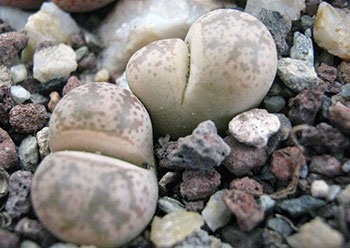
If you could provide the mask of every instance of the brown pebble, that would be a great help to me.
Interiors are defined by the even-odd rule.
[[[243,177],[245,178],[235,179],[230,183],[230,189],[234,189],[244,191],[254,196],[259,196],[263,194],[263,186],[255,180],[248,177]]]
[[[32,77],[27,77],[21,84],[22,86],[32,94],[37,93],[37,90],[38,86],[42,83],[36,79]]]
[[[176,180],[182,175],[178,172],[168,172],[159,180],[159,184],[160,190],[164,193],[168,192],[167,191],[167,186],[172,183],[177,181]]]
[[[185,208],[187,211],[196,212],[201,212],[204,208],[204,201],[200,200],[198,201],[194,201],[186,202],[185,207]]]
[[[189,201],[203,199],[213,194],[217,189],[221,182],[220,178],[221,178],[220,174],[214,169],[208,170],[185,170],[182,176],[183,181],[180,185],[180,189],[181,195]]]
[[[1,87],[0,85],[0,126],[5,128],[6,127],[9,125],[9,113],[11,109],[14,105],[14,102],[11,96],[10,91],[10,87],[6,85],[2,85]]]
[[[336,80],[337,76],[337,68],[336,68],[332,66],[326,65],[328,64],[321,63],[321,65],[320,66],[316,68],[318,76],[322,79],[328,82],[334,82]]]
[[[345,134],[349,135],[350,133],[350,108],[344,105],[340,102],[336,102],[329,107],[329,118],[330,122],[342,132]]]
[[[1,18],[0,20],[0,34],[13,31],[15,30],[7,23],[5,23]]]
[[[75,76],[71,76],[68,80],[64,87],[63,88],[62,92],[62,96],[64,96],[70,91],[75,88],[80,86],[84,84]]]
[[[25,33],[17,32],[8,32],[0,34],[0,64],[4,64],[6,66],[10,66],[12,61],[17,54],[23,49],[27,46],[28,38],[26,34]]]
[[[79,68],[83,70],[87,69],[91,69],[95,68],[96,64],[96,57],[94,53],[90,52],[90,53],[83,57],[79,62]]]
[[[277,150],[272,153],[271,164],[271,171],[278,179],[282,181],[286,181],[290,179],[294,171],[297,166],[300,166],[300,168],[306,164],[306,160],[302,152],[296,147],[288,147],[281,149]]]
[[[324,93],[324,89],[317,87],[307,89],[298,94],[296,97],[290,99],[289,104],[290,109],[288,113],[288,116],[293,124],[301,124],[306,123],[312,125],[314,122],[317,112],[320,110],[322,103]]]
[[[20,244],[20,237],[15,233],[13,233],[4,229],[0,229],[0,247],[3,248],[18,248]]]
[[[342,174],[342,166],[340,162],[336,158],[329,155],[324,155],[320,156],[313,156],[309,167],[310,172],[314,172],[323,175],[330,177],[334,177]]]
[[[14,166],[15,166],[18,161],[18,155],[16,149],[16,147],[13,141],[6,131],[0,128],[0,167],[4,168],[5,169],[9,169]]]
[[[81,33],[76,33],[72,35],[71,34],[70,40],[69,42],[71,46],[73,49],[77,49],[85,45],[86,45],[85,38],[84,40],[84,35],[80,32]]]
[[[17,105],[11,109],[10,114],[10,123],[16,132],[21,133],[33,133],[39,130],[45,126],[48,120],[48,114],[44,106],[40,104],[35,104],[31,103],[29,104],[25,104]]]
[[[343,84],[347,84],[350,83],[350,62],[344,61],[340,63],[338,67],[338,77],[339,81]]]
[[[237,141],[234,137],[230,135],[224,138],[224,141],[229,145],[231,149],[231,153],[226,158],[223,162],[222,165],[226,167],[230,172],[237,176],[241,176],[247,173],[251,170],[257,167],[263,166],[266,162],[267,159],[267,155],[264,148],[259,148],[248,146]]]
[[[236,217],[240,230],[245,231],[250,231],[259,223],[264,219],[264,212],[258,208],[259,206],[252,195],[240,190],[231,189],[224,192],[222,198],[225,204],[228,208]]]
[[[155,149],[155,154],[159,161],[158,165],[159,165],[160,168],[175,169],[184,169],[171,163],[169,159],[168,160],[168,156],[170,153],[178,148],[178,142],[176,141],[169,141],[160,147]]]
[[[54,109],[58,103],[60,99],[60,96],[58,92],[54,91],[50,93],[50,100],[48,104],[48,108],[52,113]]]

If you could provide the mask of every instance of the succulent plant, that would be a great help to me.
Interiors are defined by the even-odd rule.
[[[169,134],[174,138],[188,134],[201,122],[209,119],[214,121],[219,130],[223,131],[233,116],[258,105],[264,97],[272,84],[277,68],[277,55],[275,43],[267,28],[256,18],[246,13],[237,10],[222,9],[209,12],[198,19],[193,23],[184,41],[180,39],[168,39],[156,41],[147,45],[136,52],[129,60],[126,70],[126,75],[130,88],[143,103],[149,112],[152,119],[152,123],[156,134],[161,135]]]
[[[32,186],[32,200],[35,211],[42,223],[57,237],[66,241],[78,244],[91,244],[100,247],[117,247],[129,241],[141,233],[154,214],[158,197],[158,188],[154,168],[152,128],[149,116],[143,105],[131,92],[109,83],[89,83],[76,88],[63,97],[56,107],[50,120],[49,142],[52,153],[43,160],[35,173]]]

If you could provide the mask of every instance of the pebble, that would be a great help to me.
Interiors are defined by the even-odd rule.
[[[342,164],[342,169],[345,173],[349,173],[350,171],[350,159],[346,161]]]
[[[50,112],[53,112],[56,106],[60,100],[60,96],[58,92],[56,91],[54,91],[50,93],[50,100],[48,104],[48,108]]]
[[[76,57],[76,61],[78,61],[78,62],[85,56],[89,53],[88,47],[86,46],[81,46],[83,47],[79,47],[76,51],[75,49]]]
[[[350,145],[349,139],[337,129],[333,127],[327,123],[322,122],[316,126],[308,126],[307,129],[301,131],[299,141],[307,151],[311,154],[316,154],[321,155],[325,153],[330,154],[337,155],[335,154],[340,154],[346,151]]]
[[[350,204],[350,184],[348,185],[342,190],[340,192],[336,197],[337,201],[342,204],[344,205],[349,204]]]
[[[281,13],[281,15],[293,21],[298,20],[300,17],[300,12],[305,9],[306,5],[305,4],[305,0],[297,1],[282,0],[272,1],[271,1],[270,1],[248,0],[245,7],[245,12],[246,12],[255,16],[259,16],[258,15],[262,9],[272,10]]]
[[[21,104],[30,99],[31,95],[31,93],[25,89],[25,88],[20,85],[13,85],[10,90],[11,92],[11,96],[15,102],[17,104]]]
[[[276,217],[268,219],[266,227],[281,234],[284,238],[285,237],[289,236],[294,232],[293,229],[287,221],[282,218]]]
[[[21,244],[19,248],[41,248],[38,244],[30,240],[24,240]]]
[[[273,97],[266,96],[263,101],[265,107],[268,112],[273,113],[277,113],[281,111],[284,107],[286,103],[284,97],[280,96],[271,96]]]
[[[0,34],[0,63],[1,65],[10,66],[13,60],[21,50],[27,46],[28,38],[26,34],[21,32],[6,32],[8,33],[4,33]]]
[[[339,94],[342,98],[346,100],[350,100],[350,83],[348,84],[347,84],[343,86],[342,85],[341,92],[339,92]]]
[[[317,45],[326,50],[331,54],[335,55],[345,60],[350,60],[350,49],[349,45],[350,33],[350,28],[348,24],[350,21],[350,16],[347,10],[343,9],[334,8],[329,4],[325,2],[321,2],[319,6],[316,17],[313,33],[314,40],[317,44]]]
[[[69,43],[72,48],[76,50],[86,45],[86,44],[83,32],[77,32],[79,33],[75,33],[71,35]],[[88,47],[86,47],[87,49],[88,51]]]
[[[0,0],[0,4],[2,5],[6,5],[14,7],[17,7],[25,9],[34,9],[39,8],[43,1],[45,0]]]
[[[315,22],[315,18],[312,14],[311,16],[309,15],[302,15],[300,19],[300,23],[301,27],[304,31],[308,29],[312,30]]]
[[[67,82],[64,86],[62,90],[62,96],[66,95],[67,93],[73,89],[82,85],[84,84],[75,76],[71,76],[71,78],[70,76]]]
[[[236,217],[237,222],[240,230],[245,231],[249,231],[251,230],[264,219],[264,212],[259,209],[259,206],[252,195],[239,190],[226,190],[223,195],[222,198],[225,204],[228,208]]]
[[[341,248],[343,244],[344,239],[341,233],[330,226],[326,223],[320,218],[316,216],[316,218],[300,227],[299,232],[291,236],[287,237],[287,241],[289,245],[293,248],[301,248],[299,247],[308,248]]]
[[[20,237],[15,233],[13,233],[4,229],[0,229],[0,247],[5,248],[16,248],[19,246],[20,242]]]
[[[17,83],[22,81],[26,79],[27,77],[27,70],[24,64],[17,64],[19,65],[12,66],[10,70],[11,70],[12,75],[12,79],[14,83]]]
[[[8,24],[9,23],[3,21],[0,16],[0,34],[2,33],[11,32],[15,30]]]
[[[217,189],[221,182],[221,175],[214,169],[209,170],[185,170],[182,176],[182,181],[180,185],[180,192],[182,196],[188,200],[197,200],[206,198],[213,194]]]
[[[95,81],[98,82],[109,82],[110,78],[110,74],[108,70],[104,69],[102,69],[98,71],[95,76]]]
[[[1,128],[0,129],[0,167],[5,169],[9,169],[13,167],[17,164],[18,160],[18,156],[17,154],[16,147],[13,141],[6,131]]]
[[[179,201],[173,198],[166,196],[164,196],[158,200],[158,205],[159,209],[160,209],[164,212],[168,214],[168,213],[185,210],[185,206]]]
[[[209,120],[201,123],[193,130],[192,134],[187,136],[183,138],[178,138],[178,147],[169,154],[168,157],[170,163],[181,167],[188,168],[206,170],[212,169],[215,166],[219,166],[224,159],[229,155],[231,149],[217,133],[217,130],[213,121]]]
[[[310,172],[314,172],[323,175],[330,177],[333,177],[338,176],[342,174],[342,166],[339,160],[336,159],[336,158],[329,155],[322,155],[320,156],[313,156],[309,167]]]
[[[164,168],[174,170],[179,170],[183,168],[174,164],[169,160],[168,155],[172,152],[177,150],[178,146],[178,142],[176,141],[167,141],[169,142],[165,142],[162,146],[155,149],[155,154],[158,159],[159,163],[158,164],[160,168]]]
[[[262,234],[263,244],[265,248],[290,248],[289,246],[285,244],[284,238],[277,232],[265,228]]]
[[[270,10],[263,8],[259,13],[258,18],[268,29],[272,35],[276,44],[278,51],[279,55],[286,55],[288,54],[289,46],[286,40],[288,34],[291,29],[292,25],[292,23],[290,19],[285,17],[279,13],[280,12]]]
[[[322,200],[318,199],[315,198],[309,195],[303,195],[302,197],[284,200],[281,202],[277,203],[277,206],[283,210],[288,212],[292,217],[297,217],[311,212],[312,211],[316,210],[326,205],[326,202]]]
[[[11,86],[12,84],[12,75],[11,71],[8,67],[4,65],[0,65],[0,88],[2,85]]]
[[[323,88],[318,87],[314,87],[302,91],[295,97],[290,99],[288,104],[290,108],[288,114],[289,118],[293,124],[299,124],[306,123],[312,125],[316,117],[316,115],[321,108],[324,92]]]
[[[217,247],[224,248],[222,245],[221,241],[213,236],[211,236],[205,231],[201,229],[195,231],[184,240],[178,244],[172,247],[175,248],[210,248]]]
[[[248,177],[246,177],[242,178],[234,179],[230,184],[230,189],[234,189],[244,191],[254,196],[259,196],[263,194],[263,186],[255,180]]]
[[[67,243],[56,243],[52,245],[48,248],[79,248],[79,247],[73,244]]]
[[[10,87],[6,85],[1,85],[0,88],[0,126],[3,127],[7,127],[9,123],[9,113],[13,106],[14,106],[14,102],[11,96]]]
[[[326,197],[326,198],[328,201],[332,201],[335,200],[338,194],[341,190],[341,187],[338,185],[333,185],[329,186],[329,188],[328,193]]]
[[[44,127],[48,120],[48,114],[44,106],[39,104],[34,104],[32,104],[18,105],[12,108],[9,114],[9,121],[11,125],[15,130],[16,132],[21,133],[33,133],[39,130]]]
[[[253,109],[242,113],[234,117],[229,123],[229,133],[239,141],[247,145],[253,146],[259,148],[266,146],[269,137],[278,131],[280,127],[280,122],[277,116],[273,114],[269,114],[266,110],[262,109]]]
[[[265,151],[270,155],[274,151],[277,149],[281,142],[287,140],[292,129],[292,125],[290,119],[285,116],[285,115],[280,113],[276,113],[276,115],[279,119],[281,124],[280,128],[277,133],[276,133],[270,137],[267,146],[265,147]]]
[[[44,127],[36,133],[36,137],[39,151],[40,158],[43,159],[50,153],[49,144],[49,127]]]
[[[293,45],[290,50],[290,56],[292,59],[296,59],[305,61],[311,66],[313,66],[314,62],[314,53],[312,39],[309,37],[297,31],[297,32],[294,33],[293,38]]]
[[[270,197],[266,195],[261,195],[259,198],[259,205],[261,210],[265,212],[266,212],[270,209],[271,209],[275,206],[276,202],[275,200],[274,200]]]
[[[320,78],[325,81],[329,82],[333,82],[336,80],[337,76],[337,68],[328,65],[324,63],[321,63],[321,65],[317,67],[316,68],[317,73]]]
[[[74,50],[70,47],[64,44],[58,44],[60,45],[45,48],[34,54],[33,63],[33,70],[34,78],[38,80],[43,83],[58,77],[68,78],[71,72],[75,71],[78,66],[76,60],[76,56]]]
[[[228,225],[224,227],[223,226],[221,233],[222,240],[230,244],[234,247],[243,248],[256,248],[261,247],[262,241],[263,243],[262,236],[262,230],[260,229],[256,229],[252,232],[244,232],[238,229],[237,225]]]
[[[28,171],[34,172],[39,162],[39,155],[38,144],[36,138],[30,135],[23,139],[23,140],[20,145],[18,150],[18,154],[20,159],[22,169]]]
[[[114,1],[115,0],[98,0],[100,1],[92,0],[73,0],[75,1],[69,0],[53,0],[58,6],[66,11],[71,12],[86,12],[95,10],[104,6]]]
[[[44,96],[49,96],[51,92],[55,91],[60,92],[62,91],[68,79],[60,77],[55,77],[55,78],[44,83],[40,83],[37,87],[37,92]]]
[[[231,153],[226,158],[223,162],[222,165],[226,167],[230,172],[237,176],[241,176],[248,173],[250,171],[255,168],[262,166],[266,163],[268,157],[264,149],[265,148],[258,148],[251,146],[246,145],[237,141],[235,138],[230,135],[225,137],[224,140],[231,148]]]
[[[31,208],[30,189],[32,181],[33,176],[31,172],[27,171],[23,171],[19,170],[11,174],[9,181],[9,197],[6,203],[6,210],[12,218],[18,218],[23,215],[28,213]]]
[[[181,175],[177,172],[173,172],[169,171],[170,172],[166,172],[163,177],[159,180],[159,184],[160,190],[164,193],[165,193],[169,190],[167,188],[169,184],[170,184],[177,181],[178,177],[179,179]]]
[[[204,205],[204,201],[202,200],[197,200],[199,201],[194,201],[186,202],[186,206],[185,207],[187,211],[197,212],[201,212],[204,208],[205,207]]]
[[[44,105],[48,104],[49,100],[50,99],[40,94],[36,93],[33,94],[31,94],[31,98],[30,99],[32,103],[37,104]]]
[[[170,247],[183,240],[190,235],[200,228],[204,223],[204,222],[200,214],[194,212],[190,212],[183,210],[185,211],[178,211],[170,213],[161,218],[156,215],[152,221],[150,239],[157,247]]]
[[[201,213],[202,216],[206,224],[210,229],[210,230],[214,232],[219,228],[223,227],[224,226],[230,221],[231,217],[231,212],[226,206],[222,198],[223,194],[224,194],[225,190],[220,190],[213,194],[209,199],[205,207]]]
[[[278,69],[277,71],[279,76],[282,81],[288,88],[297,93],[301,91],[323,83],[323,81],[317,77],[317,73],[315,71],[314,67],[310,65],[307,61],[297,59],[287,58],[280,58],[278,61]]]
[[[282,181],[286,181],[290,179],[294,171],[297,166],[300,168],[306,164],[306,160],[301,150],[296,147],[286,147],[281,149],[277,150],[272,153],[270,170],[278,179]]]
[[[322,198],[326,198],[328,194],[329,190],[329,187],[327,183],[323,180],[316,180],[311,183],[311,195],[316,198],[318,197]]]
[[[25,26],[25,30],[29,38],[28,45],[25,49],[22,54],[22,59],[25,61],[31,60],[31,59],[38,44],[44,41],[51,41],[55,44],[64,43],[68,43],[70,39],[71,35],[80,31],[79,27],[73,18],[68,14],[59,8],[52,2],[46,2],[42,4],[40,11],[39,11],[29,17]]]
[[[329,121],[342,132],[347,135],[349,135],[350,133],[350,108],[344,105],[340,102],[336,102],[329,107],[328,111]]]
[[[29,16],[33,14],[33,12],[29,11],[24,11],[18,8],[6,6],[1,6],[0,11],[0,19],[1,19],[10,25],[13,29],[18,31],[23,30],[26,23],[29,17]]]
[[[338,72],[338,77],[339,81],[343,84],[347,84],[350,83],[350,62],[346,61],[342,61],[338,66],[337,68]]]
[[[95,68],[96,66],[96,57],[94,53],[92,52],[90,52],[81,59],[78,64],[81,71],[82,70],[90,70]]]
[[[137,2],[137,8],[135,8],[135,3],[125,0],[118,2],[107,18],[104,24],[99,28],[98,32],[107,48],[103,52],[102,56],[101,67],[106,69],[111,72],[123,72],[130,57],[139,49],[145,45],[153,41],[168,38],[185,38],[187,32],[192,23],[200,16],[209,11],[223,6],[222,1],[212,1],[210,2],[201,0],[199,1],[179,0],[175,2],[171,0],[165,0],[161,1],[155,0],[145,0]]]

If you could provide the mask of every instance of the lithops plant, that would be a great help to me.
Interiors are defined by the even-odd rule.
[[[129,60],[126,70],[126,75],[130,88],[143,103],[151,115],[153,127],[157,135],[169,134],[174,138],[189,134],[200,122],[210,119],[214,121],[219,130],[224,130],[233,116],[258,105],[264,97],[272,84],[277,68],[277,55],[275,43],[267,28],[256,18],[246,13],[237,10],[219,9],[208,13],[202,16],[193,23],[184,41],[180,39],[168,39],[153,42],[137,51]]]
[[[109,83],[89,83],[76,88],[63,97],[57,105],[50,120],[49,144],[52,153],[43,160],[35,173],[32,186],[32,201],[36,214],[45,226],[55,235],[62,240],[82,245],[94,245],[98,247],[118,247],[129,241],[140,233],[150,221],[154,214],[158,197],[157,181],[154,170],[152,128],[149,116],[143,105],[131,92]]]

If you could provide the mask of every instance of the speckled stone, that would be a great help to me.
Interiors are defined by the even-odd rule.
[[[155,150],[155,154],[160,162],[158,164],[161,169],[161,167],[173,170],[179,170],[184,168],[174,164],[169,160],[168,155],[174,151],[176,151],[178,147],[178,141],[169,141],[165,143],[160,147],[157,147]]]
[[[26,34],[25,33],[15,32],[6,32],[8,33],[4,33],[0,34],[0,63],[1,65],[10,66],[10,65],[12,61],[17,55],[21,50],[27,46],[28,38]]]
[[[277,203],[277,206],[283,210],[288,212],[292,217],[296,217],[309,213],[322,207],[326,205],[326,202],[322,200],[314,198],[309,195],[305,195],[298,198],[288,199],[281,202]]]
[[[271,168],[270,166],[271,171],[279,180],[284,181],[289,180],[292,174],[297,166],[300,166],[300,168],[306,164],[306,160],[302,152],[296,147],[287,147],[277,150],[272,153],[271,162]]]
[[[237,176],[241,176],[247,173],[253,169],[262,166],[266,163],[267,159],[267,155],[264,148],[258,148],[246,145],[237,141],[232,135],[224,137],[224,141],[231,147],[231,152],[228,156],[223,162],[222,165],[226,167],[230,172]]]
[[[198,170],[187,170],[183,173],[182,177],[183,181],[180,185],[180,191],[182,196],[188,200],[194,200],[203,199],[209,196],[214,193],[221,182],[221,175],[214,169],[202,171]]]
[[[0,65],[0,87],[4,86],[2,85],[11,86],[13,82],[12,81],[12,77],[10,69],[8,67],[4,65]]]
[[[342,84],[346,84],[350,83],[350,62],[346,61],[342,61],[339,65],[337,69],[338,69],[338,76],[339,80]]]
[[[252,195],[239,190],[228,190],[223,194],[222,198],[225,204],[236,217],[238,225],[242,231],[250,231],[259,223],[264,219],[264,212],[260,210],[259,206]]]
[[[194,129],[191,135],[179,139],[177,148],[170,153],[167,157],[170,163],[179,166],[186,168],[206,170],[212,169],[215,166],[219,166],[224,159],[228,156],[230,152],[230,148],[218,134],[214,122],[209,120],[201,123]]]
[[[340,232],[334,229],[323,220],[319,217],[316,218],[300,227],[299,232],[291,236],[287,237],[287,241],[289,245],[293,248],[298,248],[302,247],[307,248],[341,248],[344,242],[344,238]]]
[[[245,178],[235,179],[230,183],[230,189],[234,189],[244,191],[254,196],[258,196],[262,195],[263,191],[263,186],[255,180],[248,177],[243,177]]]
[[[337,76],[337,68],[328,65],[324,63],[321,63],[321,65],[317,67],[316,68],[317,73],[320,78],[328,82],[333,82],[336,80]]]
[[[303,34],[298,31],[294,33],[293,38],[293,45],[290,50],[290,56],[292,59],[296,59],[305,61],[311,66],[313,66],[314,62],[314,53],[312,39],[306,35]]]
[[[228,248],[233,248],[229,245],[228,247],[224,246],[221,241],[213,236],[209,235],[205,230],[199,229],[190,235],[184,240],[172,247],[175,248],[211,248],[215,247]]]
[[[20,159],[20,164],[22,169],[28,171],[34,172],[38,165],[39,161],[39,153],[38,144],[36,138],[30,135],[25,138],[22,141],[20,145],[18,150],[18,154]]]
[[[314,88],[307,89],[301,92],[295,97],[290,99],[288,104],[290,108],[288,115],[290,119],[293,124],[299,124],[306,123],[312,125],[314,122],[316,115],[321,108],[324,91],[322,88],[316,87],[312,87]]]
[[[280,122],[277,116],[273,114],[269,114],[266,110],[262,109],[253,109],[242,113],[236,116],[230,121],[229,126],[229,131],[232,136],[236,138],[239,142],[259,148],[266,146],[269,137],[278,131],[280,127]]]
[[[342,174],[342,166],[341,164],[336,158],[329,155],[323,155],[319,156],[313,156],[309,167],[309,171],[313,172],[330,177],[334,177]]]
[[[25,171],[17,171],[10,175],[9,184],[9,197],[6,203],[6,210],[12,218],[18,218],[23,215],[28,213],[31,207],[30,190],[33,176],[31,172]]]
[[[5,127],[8,126],[9,122],[9,113],[11,109],[14,105],[14,102],[11,96],[10,89],[10,87],[6,85],[1,85],[0,88],[0,125],[1,127]]]
[[[16,132],[23,133],[33,133],[39,130],[44,127],[48,120],[48,114],[44,106],[39,104],[23,104],[21,105],[17,105],[10,110],[9,117],[9,121],[11,125],[15,130]]]
[[[15,144],[14,143],[11,138],[6,131],[0,128],[0,167],[1,167],[5,169],[9,169],[14,166],[15,166],[18,161],[18,157]]]
[[[49,144],[49,127],[44,127],[44,128],[37,132],[36,137],[38,145],[40,157],[42,159],[50,153]]]

